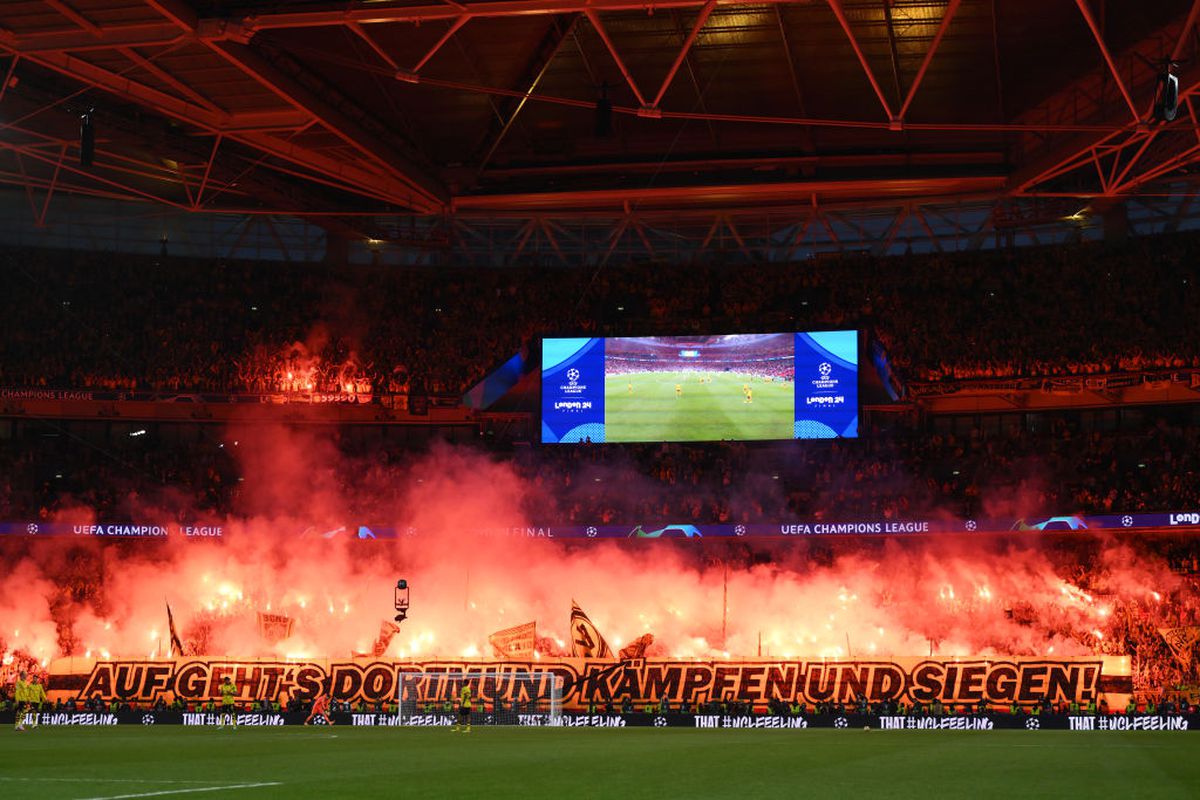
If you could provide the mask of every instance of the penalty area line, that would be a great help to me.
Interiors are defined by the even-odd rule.
[[[126,800],[132,798],[141,798],[183,794],[234,790],[278,786],[282,786],[281,782],[257,782],[259,783],[230,784],[191,788],[162,790],[149,792],[112,795],[85,798],[82,800]]]

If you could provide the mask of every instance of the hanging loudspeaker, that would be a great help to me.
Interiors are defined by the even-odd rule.
[[[92,166],[94,160],[95,140],[94,130],[92,120],[92,112],[90,111],[81,116],[80,140],[80,148],[79,163],[81,167],[87,168]]]

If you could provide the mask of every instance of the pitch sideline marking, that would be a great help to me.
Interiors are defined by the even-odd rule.
[[[205,784],[212,785],[211,781],[201,780],[146,779],[83,778],[61,777],[13,777],[1,776],[0,781],[41,782],[70,782],[103,783],[174,784]]]
[[[181,789],[164,790],[151,792],[126,794],[85,798],[82,800],[126,800],[130,798],[139,798],[190,793],[195,793],[278,786],[282,786],[281,782],[262,782],[258,783],[237,784]]]

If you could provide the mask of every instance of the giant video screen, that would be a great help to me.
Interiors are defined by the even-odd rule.
[[[547,443],[819,439],[857,436],[859,339],[857,330],[792,333],[649,337],[543,339],[542,346],[542,442]]]

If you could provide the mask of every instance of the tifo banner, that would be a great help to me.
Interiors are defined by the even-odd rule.
[[[493,648],[495,655],[502,658],[532,658],[536,642],[536,622],[530,622],[498,631],[489,636],[489,642]]]
[[[865,519],[838,521],[799,519],[768,523],[727,524],[650,523],[562,526],[548,525],[496,526],[482,528],[468,533],[492,538],[583,539],[782,538],[841,536],[902,536],[936,534],[978,534],[1016,531],[1030,533],[1066,533],[1091,530],[1175,529],[1200,531],[1200,511],[1083,516],[1073,515],[1029,518],[931,519],[893,520]],[[199,541],[238,533],[240,523],[234,519],[223,523],[201,522],[180,524],[164,520],[142,520],[126,523],[77,523],[28,520],[0,522],[0,535],[114,538],[181,538]],[[408,538],[439,532],[434,529],[353,523],[322,532],[311,526],[295,531],[299,535],[368,540]]]
[[[1007,707],[1013,703],[1108,701],[1110,708],[1123,708],[1133,687],[1127,658],[1105,656],[1079,659],[970,659],[902,658],[872,661],[830,661],[825,659],[744,661],[596,661],[585,659],[516,662],[504,660],[357,661],[289,661],[182,658],[173,660],[119,661],[67,658],[51,662],[48,692],[52,700],[75,698],[151,703],[159,699],[201,703],[220,698],[219,684],[228,675],[239,689],[240,701],[310,699],[329,690],[338,701],[394,702],[403,688],[405,701],[442,702],[453,699],[465,680],[478,700],[523,703],[549,698],[556,682],[567,710],[628,700],[639,705],[664,699],[677,709],[682,702],[694,708],[707,703],[734,702],[762,707],[772,700],[803,703],[852,703],[864,695],[870,702],[896,699],[907,704],[973,705],[981,702]],[[407,679],[409,673],[433,673]]]

